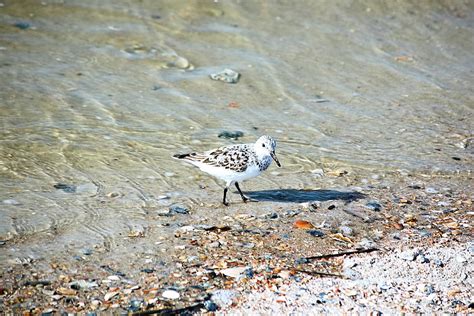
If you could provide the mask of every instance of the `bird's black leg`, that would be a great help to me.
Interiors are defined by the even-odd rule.
[[[251,200],[250,198],[244,195],[239,186],[238,182],[235,182],[235,185],[238,191],[241,196],[242,200],[246,203],[247,201]]]
[[[227,185],[224,189],[223,200],[223,204],[226,206],[230,205],[228,204],[230,203],[226,202],[226,197],[228,189]]]

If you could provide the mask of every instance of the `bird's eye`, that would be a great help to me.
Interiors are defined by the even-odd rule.
[[[262,144],[262,147],[265,147],[265,144]]]

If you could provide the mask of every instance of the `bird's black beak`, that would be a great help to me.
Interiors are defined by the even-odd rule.
[[[281,165],[276,156],[274,152],[270,152],[272,153],[270,154],[272,158],[276,163],[278,167],[281,167]]]

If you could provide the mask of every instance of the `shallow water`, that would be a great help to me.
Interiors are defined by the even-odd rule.
[[[284,2],[90,1],[5,1],[0,9],[1,130],[0,145],[0,240],[9,240],[2,248],[2,265],[14,258],[28,256],[36,258],[101,245],[107,250],[115,249],[124,234],[148,227],[150,213],[172,203],[183,203],[192,207],[220,201],[221,189],[216,181],[170,158],[173,153],[207,149],[234,142],[216,137],[222,130],[241,130],[245,135],[237,142],[251,142],[263,134],[273,135],[278,141],[278,153],[283,169],[273,167],[259,179],[244,184],[244,190],[301,189],[325,187],[325,183],[310,172],[315,169],[333,170],[342,169],[365,176],[372,174],[402,172],[423,174],[470,175],[473,169],[474,47],[474,4],[468,1],[402,1],[385,4],[369,1],[335,3],[331,1]],[[243,75],[237,85],[212,81],[208,75],[226,68],[234,69]],[[74,193],[53,188],[58,183],[75,185]],[[29,23],[25,30],[14,25],[19,22]],[[167,228],[157,233],[167,237]]]

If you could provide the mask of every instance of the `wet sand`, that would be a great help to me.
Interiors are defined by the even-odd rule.
[[[199,313],[216,310],[228,313],[244,313],[248,309],[265,314],[271,311],[285,314],[306,309],[316,312],[368,312],[372,311],[409,312],[467,312],[472,300],[472,216],[472,185],[464,178],[461,186],[452,185],[462,179],[433,177],[420,179],[414,176],[374,177],[360,187],[353,187],[354,182],[361,183],[360,178],[350,175],[326,176],[319,181],[333,181],[346,189],[299,191],[287,196],[282,189],[273,202],[244,203],[233,201],[233,205],[225,209],[216,204],[189,208],[189,214],[170,214],[167,209],[147,214],[149,225],[143,230],[130,231],[113,251],[96,247],[82,250],[68,260],[58,257],[12,263],[2,273],[2,296],[5,309],[13,312],[26,311],[102,311],[109,310],[135,312],[142,310],[190,310]],[[362,295],[366,289],[359,283],[347,286],[353,276],[346,268],[348,260],[363,260],[368,256],[374,259],[369,266],[361,264],[356,268],[363,275],[378,279],[371,273],[374,268],[387,272],[381,280],[397,282],[405,268],[396,261],[382,258],[393,256],[400,261],[419,266],[418,283],[436,286],[436,299],[429,297],[431,305],[419,299],[418,303],[409,302],[412,284],[392,288],[389,302],[382,292],[375,291]],[[298,289],[331,281],[347,283],[340,288],[355,294],[348,295],[327,287],[328,304],[314,306],[315,296],[302,302],[291,298]],[[349,255],[317,260],[304,258],[363,249],[377,249],[376,253]],[[417,251],[421,248],[431,262],[399,258],[398,252]],[[309,230],[295,228],[294,222],[305,219],[315,227]],[[171,299],[163,297],[166,290],[179,292],[179,298]],[[437,275],[428,279],[422,272],[439,270]],[[437,257],[428,253],[442,247]],[[447,284],[441,281],[449,277],[455,281]],[[221,292],[225,289],[231,293],[230,299]],[[334,296],[343,300],[335,305]],[[458,263],[461,252],[465,261]],[[436,259],[444,261],[438,268]],[[255,196],[264,192],[250,192]],[[217,210],[216,214],[210,214],[209,210]],[[458,261],[457,269],[451,266]],[[274,306],[266,311],[264,306]]]
[[[138,310],[187,307],[204,301],[212,311],[210,295],[220,288],[241,292],[242,301],[253,285],[272,289],[272,281],[294,282],[309,277],[298,258],[368,247],[377,247],[381,257],[415,243],[421,247],[433,244],[464,249],[463,243],[472,239],[472,207],[473,133],[472,129],[474,65],[472,58],[474,9],[470,2],[421,1],[381,4],[370,1],[334,5],[331,1],[301,3],[243,2],[118,2],[98,1],[70,2],[4,1],[0,7],[0,100],[0,266],[1,270],[0,307],[7,312],[44,311]],[[282,169],[272,167],[259,178],[242,184],[242,189],[261,202],[242,204],[238,195],[231,193],[231,207],[221,207],[222,184],[195,169],[170,159],[173,153],[213,148],[226,144],[255,141],[262,133],[276,137]],[[473,299],[471,295],[450,297],[440,303],[443,311],[464,311]],[[228,68],[242,74],[234,85],[212,80],[209,75]],[[343,262],[341,257],[310,268],[329,273],[342,274]],[[218,271],[234,266],[251,268],[243,278],[223,277]],[[315,226],[313,234],[293,227],[295,220],[307,220]],[[217,137],[223,131],[243,131],[243,136],[236,140]],[[162,299],[165,289],[175,289],[180,299]],[[175,213],[175,205],[188,211]]]

